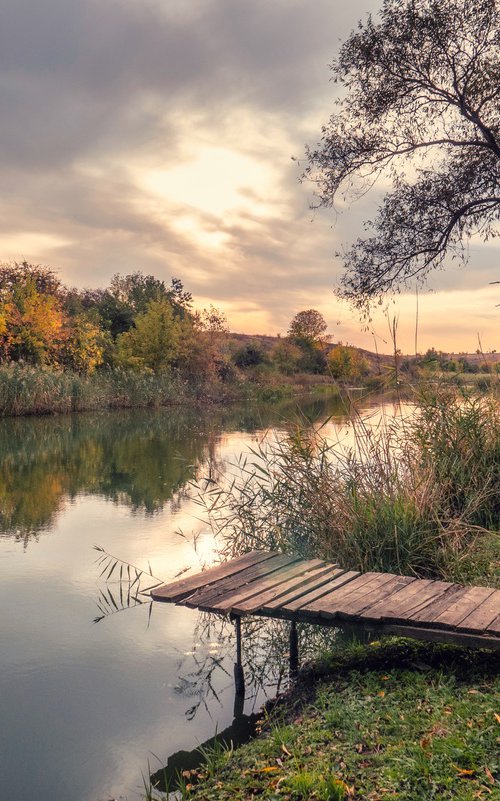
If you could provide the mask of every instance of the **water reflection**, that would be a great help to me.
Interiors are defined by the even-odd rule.
[[[209,712],[215,702],[220,703],[218,692],[213,688],[219,684],[215,679],[215,673],[224,672],[229,683],[233,681],[226,667],[232,656],[236,661],[234,665],[234,696],[233,719],[231,724],[191,750],[180,750],[170,755],[165,765],[150,774],[151,786],[160,791],[174,791],[182,782],[182,776],[201,767],[205,763],[207,751],[233,748],[247,741],[254,735],[259,720],[265,713],[258,709],[257,699],[266,699],[266,710],[295,677],[299,658],[303,663],[331,650],[340,641],[354,637],[351,633],[304,624],[295,625],[285,621],[261,618],[242,618],[241,623],[241,653],[238,648],[237,631],[228,620],[209,613],[201,613],[193,638],[193,653],[178,665],[180,679],[176,689],[180,693],[197,700],[185,710],[187,718],[192,720],[202,705]],[[250,700],[251,711],[245,715],[244,709]],[[207,645],[215,648],[214,652],[207,650]],[[202,651],[202,657],[198,658],[197,651]],[[245,683],[240,682],[243,674]],[[195,774],[190,780],[197,780]]]
[[[217,445],[222,432],[238,431],[250,433],[277,425],[284,425],[297,414],[296,404],[290,403],[275,406],[235,406],[220,410],[181,409],[175,408],[158,412],[146,410],[33,419],[0,420],[0,536],[14,537],[25,544],[51,529],[66,504],[82,494],[98,495],[137,512],[155,515],[168,503],[175,509],[182,503],[188,482],[195,480],[202,465],[210,464],[212,470],[217,469]],[[338,400],[315,399],[304,405],[305,413],[312,418],[343,410]]]
[[[196,554],[189,541],[176,535],[181,527],[188,535],[197,525],[198,508],[187,496],[186,483],[217,471],[253,445],[266,428],[285,428],[297,412],[294,402],[286,406],[231,408],[220,410],[146,410],[49,418],[0,421],[0,605],[5,612],[0,621],[0,770],[3,798],[49,798],[53,801],[95,801],[107,798],[142,799],[141,772],[153,752],[166,762],[169,754],[191,749],[229,726],[235,717],[234,696],[235,637],[232,624],[213,618],[209,621],[188,608],[154,604],[148,625],[148,605],[116,613],[121,603],[119,585],[110,585],[114,601],[107,595],[114,614],[93,625],[97,595],[94,543],[99,542],[106,550],[147,570],[149,560],[156,575],[166,582],[185,567],[199,567],[200,558],[215,558],[215,546],[211,531],[202,531]],[[245,714],[250,715],[288,682],[288,632],[286,624],[252,620],[243,624],[243,663],[246,681]],[[314,401],[301,406],[309,417],[333,415],[345,421],[345,409],[336,402]]]

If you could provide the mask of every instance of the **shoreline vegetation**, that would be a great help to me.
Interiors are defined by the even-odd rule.
[[[362,418],[353,420],[354,446],[347,453],[328,442],[320,427],[299,426],[254,448],[252,463],[242,460],[216,485],[199,485],[199,501],[208,513],[212,528],[227,556],[253,548],[269,548],[335,560],[349,569],[389,571],[408,575],[500,587],[500,407],[496,393],[482,395],[441,386],[436,390],[426,388],[413,398],[413,411],[401,421],[386,420],[380,431],[367,426]],[[500,784],[500,763],[498,758],[500,677],[497,654],[438,644],[418,643],[394,637],[350,642],[343,636],[299,672],[298,682],[283,696],[263,710],[257,736],[237,749],[219,744],[204,753],[202,766],[181,772],[173,787],[146,785],[145,799],[163,801],[175,790],[183,801],[248,801],[256,797],[271,801],[432,801],[467,801],[497,797]]]
[[[500,363],[496,353],[453,356],[430,348],[425,354],[405,358],[394,343],[393,356],[381,355],[338,342],[331,343],[324,317],[314,309],[299,311],[291,321],[286,336],[254,336],[230,333],[224,314],[213,306],[202,311],[193,311],[193,298],[178,278],[172,278],[170,285],[152,275],[136,272],[125,276],[116,274],[106,289],[78,289],[66,287],[51,269],[25,262],[0,265],[0,416],[34,415],[121,408],[170,406],[181,403],[208,404],[242,401],[278,401],[305,393],[328,392],[335,394],[354,388],[372,392],[400,390],[421,383],[447,383],[457,386],[473,386],[484,392],[499,383]]]
[[[468,801],[497,798],[500,773],[498,757],[499,715],[497,709],[500,681],[496,654],[392,638],[365,644],[344,642],[304,668],[292,688],[262,710],[256,737],[238,748],[216,746],[204,752],[205,763],[196,769],[182,771],[175,783],[160,790],[145,782],[145,801],[166,801],[175,797],[185,801],[249,801],[257,797],[267,801],[427,801]]]
[[[117,368],[102,369],[90,375],[55,368],[12,363],[7,365],[0,365],[0,417],[61,414],[101,410],[174,407],[188,403],[194,405],[223,405],[247,401],[275,403],[302,395],[326,394],[330,397],[341,394],[339,387],[318,377],[306,375],[294,377],[294,381],[261,382],[242,380],[229,384],[189,382],[172,373],[145,373]]]

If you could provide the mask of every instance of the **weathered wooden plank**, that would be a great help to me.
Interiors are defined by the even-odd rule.
[[[235,576],[230,577],[213,585],[205,591],[203,588],[183,601],[187,605],[197,606],[197,600],[202,598],[211,602],[220,596],[240,589],[255,579],[259,579],[288,564],[293,564],[294,570],[299,573],[303,572],[306,568],[301,566],[307,560],[302,560],[297,557],[290,556],[286,554],[282,554],[266,562],[252,567]],[[324,565],[320,560],[312,560],[315,566],[318,563]]]
[[[151,595],[154,600],[171,602],[176,601],[201,587],[207,586],[229,575],[233,575],[256,563],[264,562],[276,555],[276,552],[253,551],[196,574],[160,586],[151,591]]]
[[[392,624],[388,623],[381,626],[381,631],[385,633],[427,641],[448,643],[467,647],[500,650],[500,638],[492,636],[469,634],[465,632],[449,629],[443,629],[429,628],[421,626],[412,626],[401,624]]]
[[[356,593],[346,599],[339,609],[339,618],[348,617],[359,616],[362,612],[385,598],[391,597],[415,580],[411,577],[394,575],[387,581],[370,584],[365,593]]]
[[[322,574],[302,586],[292,590],[281,596],[275,600],[266,602],[262,609],[270,612],[313,593],[313,591],[319,591],[327,584],[339,576],[348,572],[339,568],[333,568],[329,565],[329,570]]]
[[[496,618],[500,612],[500,590],[496,590],[487,598],[473,611],[458,624],[457,629],[461,631],[480,632],[485,632]]]
[[[487,632],[496,635],[500,636],[500,613],[492,622],[488,627]]]
[[[249,575],[243,572],[228,584],[217,584],[206,589],[202,589],[182,600],[182,604],[192,608],[213,609],[226,609],[225,599],[238,595],[243,591],[249,595],[248,588],[255,585],[268,587],[278,583],[283,571],[297,563],[299,558],[281,554],[249,571]]]
[[[332,580],[298,599],[280,605],[281,609],[289,613],[298,611],[309,614],[310,611],[313,615],[318,614],[311,607],[312,605],[333,590],[350,582],[360,576],[359,572],[353,571],[342,571],[340,570],[337,575],[332,578]]]
[[[259,608],[263,609],[273,603],[286,596],[296,597],[301,593],[303,594],[315,579],[321,579],[328,580],[332,572],[332,566],[318,560],[314,560],[318,563],[314,566],[311,561],[303,563],[293,571],[290,571],[290,575],[295,574],[289,580],[260,594],[233,607],[232,611],[236,614],[249,613]]]
[[[287,581],[290,577],[289,572],[294,567],[293,563],[289,563],[270,575],[255,580],[244,587],[217,598],[211,603],[204,603],[201,608],[211,611],[217,611],[226,614],[232,612],[239,604],[260,594]]]
[[[174,601],[212,611],[261,614],[309,621],[325,625],[350,625],[429,640],[450,642],[477,647],[500,648],[500,591],[482,587],[468,587],[442,582],[372,572],[364,574],[344,570],[333,564],[326,564],[320,560],[306,560],[274,552],[254,551],[236,559],[152,590],[151,595],[154,600]]]
[[[443,594],[426,606],[413,612],[408,614],[408,620],[414,623],[420,623],[428,625],[432,624],[435,619],[453,604],[457,602],[467,591],[467,588],[457,584],[452,586]]]
[[[333,588],[331,592],[307,606],[309,612],[318,612],[321,617],[329,618],[337,616],[339,610],[343,605],[347,606],[348,602],[359,598],[375,586],[379,586],[381,582],[385,583],[392,577],[388,574],[379,574],[370,572],[362,574],[343,586]]]
[[[490,588],[478,587],[469,587],[466,592],[455,600],[450,606],[434,619],[433,623],[437,626],[442,626],[452,628],[456,627],[459,623],[471,613],[475,608],[492,594],[494,590]]]
[[[193,593],[182,599],[181,603],[192,608],[203,606],[205,602],[211,602],[222,595],[231,593],[242,588],[254,580],[266,576],[291,563],[296,564],[299,557],[294,557],[284,554],[276,554],[270,559],[249,567],[235,575],[231,575],[225,578],[220,580],[209,586],[198,589]]]
[[[421,580],[417,579],[398,592],[394,598],[390,597],[382,600],[362,613],[362,617],[373,619],[393,619],[394,621],[405,620],[408,614],[417,611],[439,595],[450,585],[446,583],[423,579]]]

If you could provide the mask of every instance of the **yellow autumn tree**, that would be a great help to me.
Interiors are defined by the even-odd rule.
[[[328,369],[333,378],[340,379],[348,379],[352,380],[360,378],[368,373],[368,365],[366,361],[362,356],[357,348],[351,346],[343,345],[339,344],[332,348],[327,357]]]
[[[3,337],[5,356],[14,361],[22,360],[36,364],[55,363],[64,337],[64,318],[59,299],[54,296],[40,292],[31,278],[14,285],[4,296],[2,314],[4,320],[0,327],[4,329]]]
[[[81,373],[92,374],[98,366],[102,365],[105,348],[108,344],[105,332],[87,314],[80,314],[73,317],[68,321],[65,339],[59,358],[60,363],[67,367]]]

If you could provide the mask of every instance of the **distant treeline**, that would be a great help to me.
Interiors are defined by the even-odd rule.
[[[475,355],[469,354],[452,354],[438,350],[433,347],[426,351],[426,353],[410,359],[403,360],[402,365],[402,369],[410,372],[416,368],[423,369],[429,371],[437,370],[450,373],[487,374],[500,372],[500,361],[494,359],[494,352],[485,354],[478,350]]]
[[[135,272],[124,276],[116,274],[105,289],[68,289],[51,269],[23,262],[0,265],[0,359],[3,364],[21,363],[26,365],[57,368],[88,376],[103,368],[116,368],[154,375],[169,373],[188,381],[217,381],[229,383],[252,375],[257,379],[273,372],[288,376],[300,373],[352,377],[360,377],[368,372],[368,366],[355,348],[329,345],[324,318],[315,310],[301,311],[292,319],[287,336],[276,340],[271,348],[262,348],[257,339],[243,344],[230,336],[224,314],[213,307],[201,312],[192,310],[193,298],[178,278],[172,278],[170,285],[152,275]]]

